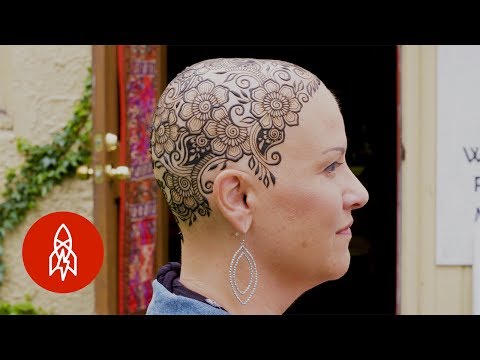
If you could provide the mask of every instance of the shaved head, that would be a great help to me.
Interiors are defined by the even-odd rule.
[[[283,61],[245,58],[225,58],[202,61],[187,68],[173,79],[161,96],[153,117],[150,147],[155,177],[179,225],[182,235],[180,282],[190,289],[218,303],[230,313],[270,313],[281,314],[305,291],[323,282],[341,277],[348,271],[350,260],[349,245],[351,237],[352,211],[362,207],[368,200],[368,193],[346,164],[347,140],[343,117],[334,95],[316,76],[301,67]]]
[[[288,134],[288,128],[300,125],[303,105],[309,101],[322,83],[315,75],[300,67],[283,61],[240,58],[206,60],[188,67],[171,81],[161,96],[153,116],[150,148],[155,177],[177,221],[191,224],[201,216],[210,216],[211,210],[207,197],[212,191],[215,174],[233,164],[241,162],[249,165],[247,169],[258,179],[261,186],[268,188],[275,185],[276,179],[272,171],[282,160],[282,154],[274,148],[283,142]]]

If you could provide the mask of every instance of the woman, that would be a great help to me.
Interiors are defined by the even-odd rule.
[[[153,118],[150,150],[156,179],[180,227],[183,236],[181,264],[170,263],[162,267],[153,283],[153,296],[146,314],[281,314],[304,292],[323,282],[340,278],[348,270],[350,259],[348,246],[351,238],[352,211],[365,205],[368,200],[367,191],[349,169],[345,161],[347,143],[343,120],[335,97],[316,76],[294,64],[276,60],[244,59],[208,59],[187,68],[170,83],[161,96]]]

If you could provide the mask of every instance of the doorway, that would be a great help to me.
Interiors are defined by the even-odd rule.
[[[286,314],[394,314],[396,310],[397,189],[397,50],[395,46],[167,46],[167,83],[186,67],[204,59],[222,57],[251,57],[277,59],[292,62],[316,74],[338,98],[344,119],[348,143],[347,162],[370,193],[370,199],[365,207],[354,212],[353,237],[350,245],[351,261],[349,270],[341,279],[322,284],[305,293],[287,310]],[[175,221],[170,218],[169,261],[180,261],[180,235]]]

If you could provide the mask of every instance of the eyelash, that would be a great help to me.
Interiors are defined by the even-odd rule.
[[[335,161],[335,162],[329,165],[325,170],[326,171],[329,173],[333,173],[336,169],[336,167],[337,167],[344,163],[345,162],[339,162]],[[330,168],[334,167],[333,168],[333,169]]]

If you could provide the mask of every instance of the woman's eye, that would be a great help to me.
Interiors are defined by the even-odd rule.
[[[341,163],[337,162],[333,162],[335,163],[330,164],[325,170],[330,173],[334,172],[339,165],[343,164],[343,162]]]

